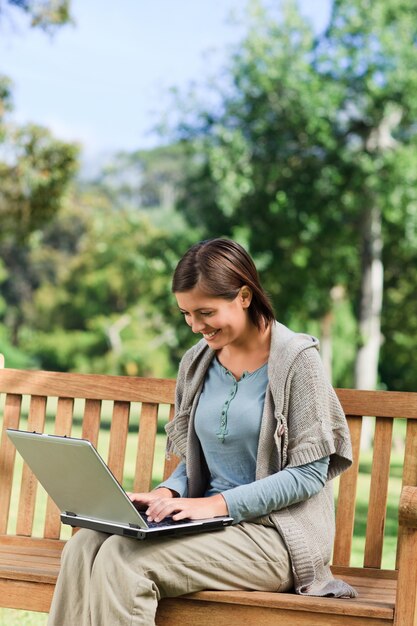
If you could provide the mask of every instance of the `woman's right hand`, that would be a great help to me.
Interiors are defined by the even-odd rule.
[[[127,492],[128,497],[134,502],[143,505],[144,509],[148,507],[151,503],[162,498],[173,498],[178,496],[179,494],[165,487],[160,487],[150,492],[138,493]]]

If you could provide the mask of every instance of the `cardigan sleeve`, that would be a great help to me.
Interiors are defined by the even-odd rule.
[[[289,377],[289,397],[287,421],[288,433],[287,466],[294,467],[313,462],[326,456],[330,456],[329,478],[333,478],[349,467],[352,461],[352,455],[349,431],[344,413],[334,390],[327,377],[319,355],[317,349],[308,349],[301,352],[294,361]]]

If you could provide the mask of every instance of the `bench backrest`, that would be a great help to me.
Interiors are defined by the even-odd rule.
[[[107,463],[118,480],[124,483],[126,448],[129,430],[136,439],[136,464],[132,487],[134,491],[145,491],[151,487],[158,416],[164,420],[173,418],[175,380],[0,369],[0,393],[5,394],[4,401],[3,431],[0,446],[0,535],[7,532],[25,536],[32,536],[36,503],[37,481],[27,467],[23,466],[19,487],[13,484],[15,469],[15,449],[5,434],[5,429],[23,427],[28,430],[70,435],[81,418],[80,435],[97,445],[101,424],[110,428]],[[373,568],[381,568],[384,539],[394,422],[402,421],[406,423],[401,432],[405,436],[397,446],[404,446],[404,460],[395,470],[403,485],[417,486],[417,393],[365,391],[340,389],[337,393],[347,416],[351,433],[354,456],[353,466],[337,481],[338,499],[333,564],[340,566],[350,565],[356,511],[356,496],[360,463],[360,441],[364,415],[376,417],[375,424],[368,508],[366,519],[366,537],[363,553],[363,566]],[[49,499],[43,517],[43,537],[48,538],[60,538],[61,528],[58,509]],[[15,490],[17,503],[16,528],[10,529],[9,518],[10,504]],[[163,476],[169,475],[177,463],[177,458],[165,462]],[[47,418],[47,406],[53,401],[52,419]],[[80,419],[73,407],[82,400]],[[111,419],[109,424],[103,413],[108,411],[111,402]],[[26,420],[24,407],[28,407]]]
[[[110,439],[108,448],[107,463],[116,478],[123,483],[127,440],[131,423],[136,423],[137,441],[136,468],[132,487],[135,492],[147,491],[151,486],[158,415],[162,407],[167,407],[165,413],[168,419],[172,418],[175,381],[171,380],[94,375],[84,375],[49,372],[2,369],[0,373],[0,393],[5,393],[3,427],[0,448],[0,535],[8,531],[13,479],[15,468],[15,449],[5,433],[6,428],[23,428],[30,431],[45,432],[70,436],[73,430],[75,400],[83,400],[81,436],[98,445],[100,426],[103,422],[103,407],[107,400],[111,403]],[[28,467],[23,465],[17,513],[16,535],[32,536],[37,490],[37,481]],[[59,538],[61,527],[58,508],[48,498],[43,533],[44,538]],[[47,422],[47,403],[48,399],[56,399],[53,423]],[[173,458],[165,463],[164,476],[169,475],[178,460]],[[139,416],[133,414],[132,406],[139,412]],[[24,412],[29,413],[22,426]]]

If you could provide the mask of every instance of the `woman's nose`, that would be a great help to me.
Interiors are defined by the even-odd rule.
[[[203,321],[198,319],[193,319],[192,318],[190,326],[191,325],[192,332],[197,333],[201,332],[204,329],[205,325]]]

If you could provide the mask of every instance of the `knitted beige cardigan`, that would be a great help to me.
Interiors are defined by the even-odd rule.
[[[337,397],[325,374],[318,352],[318,340],[310,336],[293,332],[276,321],[272,326],[270,356],[268,362],[268,382],[260,433],[257,459],[256,478],[260,479],[288,467],[293,467],[312,462],[325,456],[330,456],[327,484],[320,492],[307,500],[274,512],[255,521],[275,526],[285,542],[291,560],[297,594],[343,597],[356,597],[356,591],[343,581],[333,578],[329,567],[334,537],[334,506],[331,480],[352,465],[352,455],[349,432],[345,416]],[[176,390],[176,411],[174,419],[166,428],[168,436],[167,454],[173,451],[186,461],[189,497],[203,496],[208,483],[208,471],[193,424],[195,411],[208,368],[215,353],[202,339],[184,355],[179,368]]]

